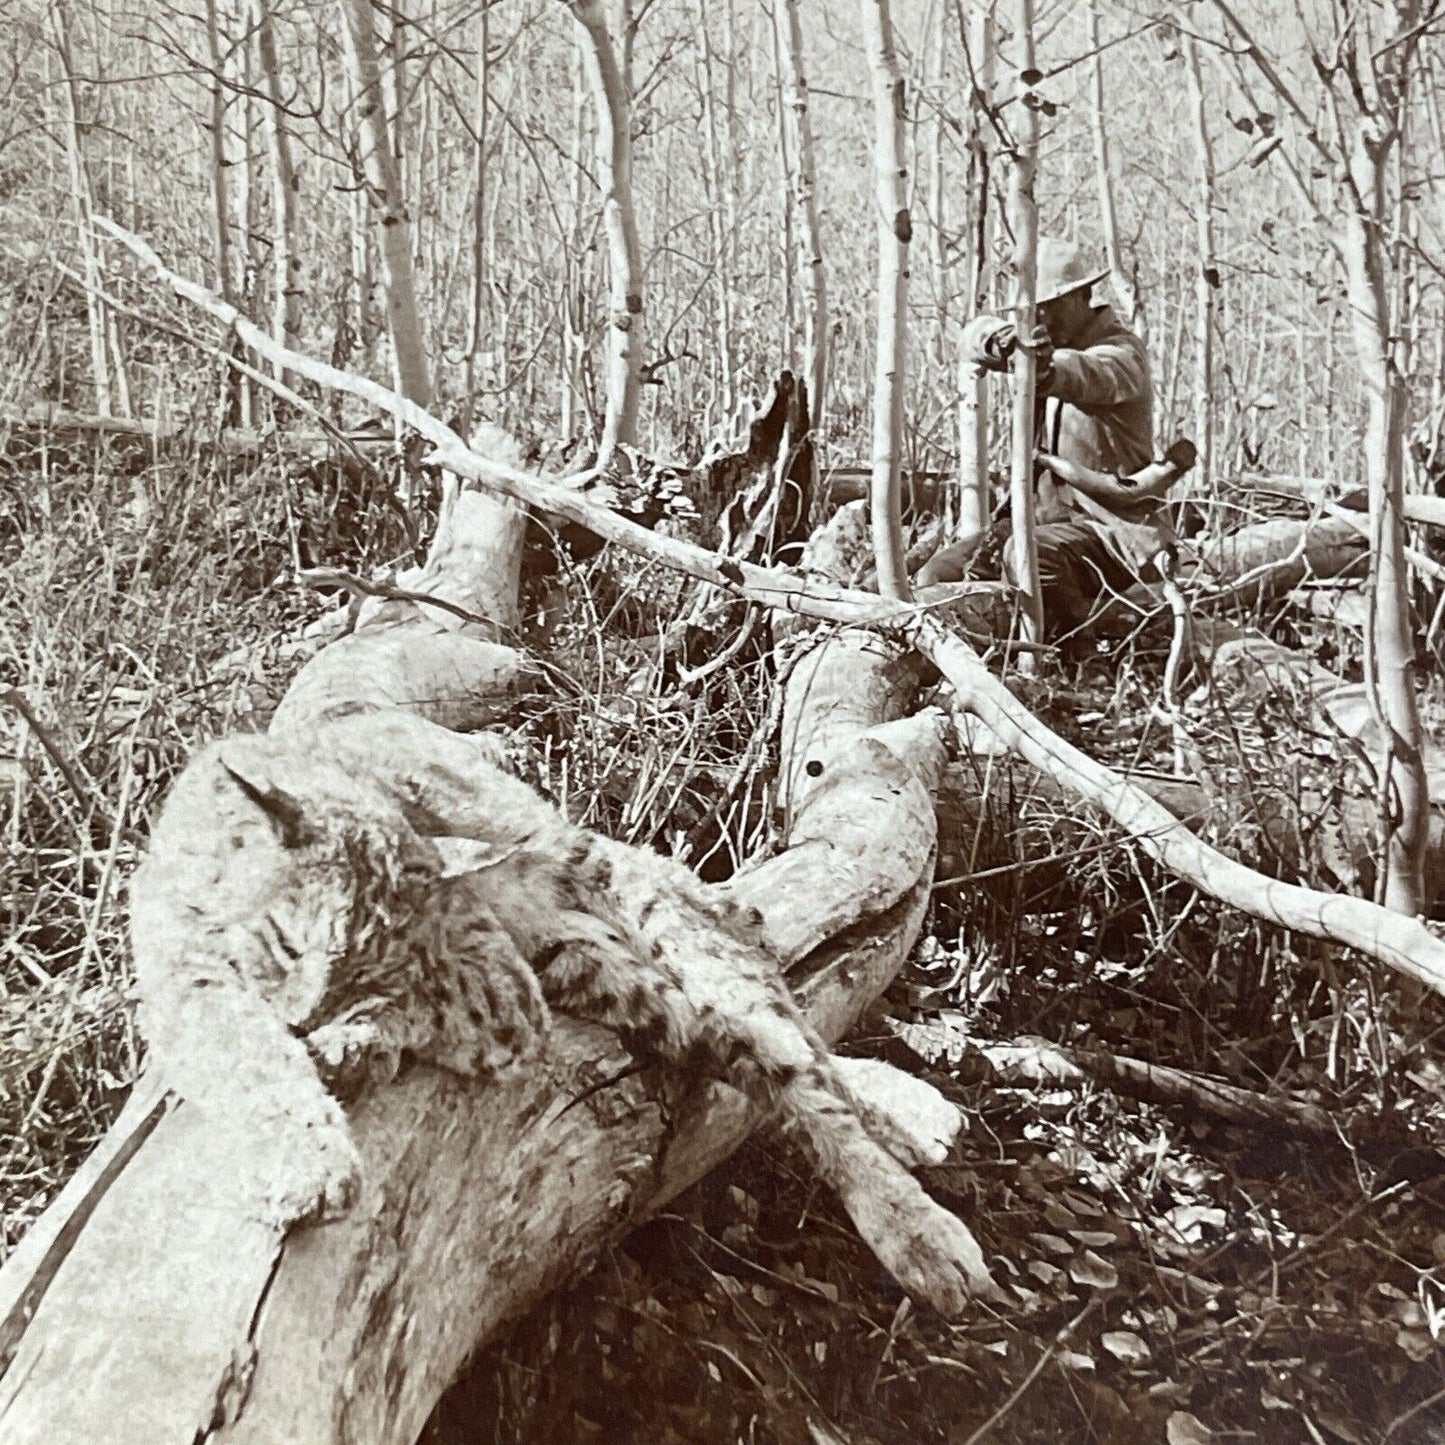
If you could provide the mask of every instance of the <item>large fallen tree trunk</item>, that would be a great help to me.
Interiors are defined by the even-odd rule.
[[[637,1069],[610,1031],[557,1017],[541,1056],[483,1084],[424,1067],[363,1094],[348,1112],[364,1183],[351,1212],[322,1226],[286,1223],[333,1180],[293,1179],[265,1137],[251,1144],[214,1110],[143,1078],[117,1126],[0,1271],[0,1413],[7,1442],[410,1441],[466,1357],[498,1327],[723,1158],[761,1117],[737,1092]],[[733,903],[758,909],[771,948],[797,971],[797,998],[822,1037],[836,1040],[893,977],[919,928],[931,884],[935,836],[929,788],[941,771],[942,729],[936,716],[893,722],[879,741],[867,729],[896,715],[906,697],[869,679],[893,669],[898,650],[876,640],[845,638],[827,642],[795,668],[785,710],[790,786],[787,850],[717,891]],[[353,634],[319,654],[299,675],[274,718],[271,735],[301,750],[352,745],[388,754],[399,716],[470,730],[502,718],[529,677],[523,657],[494,638],[514,621],[522,509],[466,492],[455,499],[428,565],[409,590],[439,599],[372,604]],[[160,935],[145,919],[188,883],[185,858],[166,854],[165,877],[148,876],[136,901],[138,963]],[[247,1038],[201,1037],[182,1077],[233,1071],[248,1080]],[[853,694],[881,700],[838,727],[837,701]],[[266,1121],[269,1133],[287,1132],[289,1104]],[[261,1108],[253,1093],[235,1091],[237,1109]]]

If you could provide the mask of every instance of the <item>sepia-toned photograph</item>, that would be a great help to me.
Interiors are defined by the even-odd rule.
[[[1445,1445],[1445,677],[1445,0],[0,0],[0,1445]]]

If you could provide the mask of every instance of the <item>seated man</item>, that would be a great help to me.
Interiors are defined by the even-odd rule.
[[[1089,268],[1078,246],[1048,237],[1038,245],[1037,326],[1028,344],[1036,355],[1039,410],[1035,447],[1090,471],[1120,478],[1149,464],[1153,454],[1152,393],[1146,348],[1108,306],[1094,306],[1090,289],[1108,273]],[[1124,481],[1079,480],[1071,487],[1043,471],[1036,475],[1036,537],[1047,636],[1060,637],[1082,626],[1103,593],[1124,591],[1149,574],[1151,559],[1160,545],[1151,530],[1139,527],[1159,508],[1159,500]],[[915,578],[920,587],[961,580],[972,571],[997,565],[1009,529],[1006,521],[983,535],[940,549]],[[965,327],[963,353],[983,371],[1006,373],[1019,342],[1013,322],[984,314]]]

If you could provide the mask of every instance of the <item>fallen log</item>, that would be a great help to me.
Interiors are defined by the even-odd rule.
[[[48,404],[39,404],[24,408],[0,406],[0,450],[9,455],[42,449],[108,447],[121,461],[139,467],[161,458],[178,454],[213,454],[238,467],[252,466],[279,452],[298,462],[334,461],[351,469],[364,455],[379,460],[397,450],[394,432],[370,427],[338,428],[328,432],[297,427],[268,430],[228,427],[214,434],[189,422],[180,426],[161,421],[87,414]]]
[[[1236,490],[1246,493],[1259,493],[1302,502],[1313,507],[1328,502],[1350,511],[1362,514],[1368,512],[1368,494],[1363,486],[1340,485],[1325,478],[1249,474],[1237,479]],[[1412,492],[1404,497],[1403,513],[1407,521],[1427,526],[1445,526],[1445,497]]]
[[[1343,1118],[1308,1100],[1263,1093],[1208,1075],[1118,1054],[1098,1046],[1070,1047],[1030,1035],[1005,1042],[974,1039],[944,1020],[889,1021],[891,1031],[932,1066],[944,1063],[961,1082],[1045,1088],[1099,1085],[1142,1102],[1181,1109],[1184,1114],[1252,1128],[1276,1129],[1336,1141],[1344,1135]]]
[[[358,1200],[340,1220],[306,1225],[268,1207],[275,1198],[323,1201],[331,1180],[293,1179],[276,1142],[296,1110],[288,1095],[256,1137],[236,1133],[222,1115],[146,1076],[111,1134],[0,1271],[0,1413],[7,1441],[410,1441],[465,1358],[494,1330],[725,1156],[760,1118],[738,1093],[638,1070],[610,1031],[557,1017],[542,1058],[479,1086],[442,1070],[417,1067],[361,1095],[348,1114],[364,1180]],[[898,687],[868,681],[894,667],[897,649],[855,635],[827,642],[795,667],[784,715],[792,777],[786,850],[740,875],[718,895],[759,911],[768,943],[798,974],[797,995],[816,1030],[836,1040],[892,979],[923,919],[932,875],[935,830],[928,786],[942,769],[939,719],[897,720],[878,740],[866,705],[840,728],[834,704],[846,694],[906,701]],[[416,716],[461,731],[498,721],[531,678],[524,657],[496,639],[513,624],[523,511],[467,492],[454,498],[426,569],[409,580],[408,597],[367,599],[355,630],[305,666],[274,716],[271,736],[294,748],[353,749],[358,777],[389,747],[390,719]],[[217,1032],[199,1039],[193,1071],[247,1077],[246,1040]],[[136,902],[138,924],[182,878],[152,876]],[[137,935],[138,960],[159,936],[151,923]]]
[[[1445,945],[1419,919],[1393,913],[1364,899],[1326,892],[1269,878],[1211,847],[1176,819],[1170,811],[1130,779],[1087,756],[1034,717],[983,664],[970,647],[926,615],[908,629],[916,646],[953,686],[963,709],[973,714],[1010,749],[1101,809],[1167,870],[1228,905],[1283,928],[1355,948],[1436,992],[1445,993]]]

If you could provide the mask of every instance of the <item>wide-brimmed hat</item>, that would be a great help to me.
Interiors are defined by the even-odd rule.
[[[1098,269],[1092,265],[1081,248],[1073,242],[1054,237],[1042,237],[1038,242],[1035,302],[1039,305],[1078,290],[1090,287],[1110,275],[1109,268]]]

